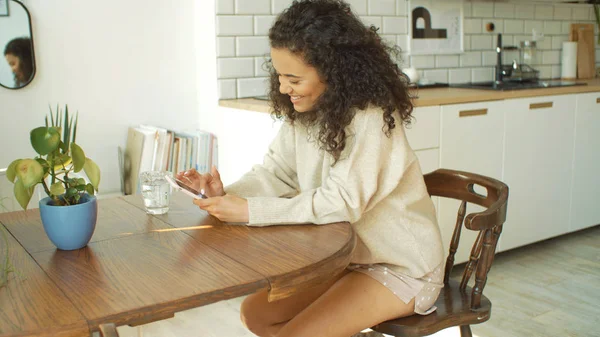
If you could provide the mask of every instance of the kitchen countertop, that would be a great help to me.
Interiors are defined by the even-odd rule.
[[[509,99],[531,97],[581,93],[594,92],[600,92],[600,79],[593,79],[591,80],[577,80],[577,82],[582,82],[588,84],[586,85],[533,89],[506,91],[482,90],[474,89],[452,88],[441,88],[421,89],[413,92],[417,96],[413,102],[418,107],[444,105]],[[270,109],[267,101],[251,98],[241,98],[243,99],[220,100],[219,105],[223,107],[269,113]]]

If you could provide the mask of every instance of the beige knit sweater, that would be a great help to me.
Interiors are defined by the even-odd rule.
[[[371,108],[365,111],[358,111],[352,123],[347,127],[347,144],[338,162],[334,164],[333,157],[319,147],[314,137],[316,129],[311,130],[299,124],[284,123],[271,145],[262,165],[256,166],[239,180],[225,188],[226,192],[243,197],[248,200],[250,226],[264,226],[282,224],[323,224],[341,221],[350,221],[358,238],[351,262],[362,264],[382,263],[399,272],[418,278],[431,271],[443,262],[443,248],[432,201],[427,192],[418,160],[408,143],[397,114],[397,126],[388,138],[383,131],[384,123],[381,109]]]

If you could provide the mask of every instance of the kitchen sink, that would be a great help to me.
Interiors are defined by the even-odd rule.
[[[507,82],[497,83],[493,81],[488,82],[475,82],[459,84],[451,84],[450,87],[459,88],[480,89],[489,90],[493,90],[508,91],[515,90],[534,89],[543,88],[560,87],[569,86],[586,85],[586,83],[580,83],[572,81],[546,81],[524,82]]]

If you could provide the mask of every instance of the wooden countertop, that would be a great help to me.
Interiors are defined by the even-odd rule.
[[[479,90],[475,89],[451,88],[442,88],[422,89],[415,91],[417,98],[413,101],[416,107],[444,105],[510,99],[540,96],[544,96],[568,94],[592,92],[600,92],[600,79],[595,79],[591,80],[577,80],[588,85],[520,90],[508,91]],[[267,101],[250,98],[244,98],[242,99],[220,100],[219,105],[224,107],[268,113],[270,109]]]

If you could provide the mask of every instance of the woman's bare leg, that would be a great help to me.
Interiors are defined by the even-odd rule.
[[[308,306],[329,289],[332,285],[349,272],[345,270],[325,283],[300,292],[290,297],[280,300],[268,303],[266,290],[260,291],[247,297],[243,302],[240,309],[241,320],[248,329],[255,334],[262,337],[273,336],[280,330],[282,326],[297,315]]]
[[[241,310],[242,321],[255,334],[262,337],[272,336],[293,337],[313,336],[334,337],[348,337],[364,329],[386,320],[398,317],[412,315],[414,311],[414,300],[406,304],[396,297],[389,289],[370,277],[360,273],[347,271],[326,284],[316,287],[283,300],[269,303],[266,299],[267,295],[265,291],[251,295],[243,302]]]
[[[394,295],[388,288],[367,275],[357,272],[352,272],[345,275],[335,283],[322,295],[287,323],[282,325],[276,336],[287,337],[311,337],[315,336],[332,337],[347,337],[386,320],[414,314],[414,299],[407,304]]]

